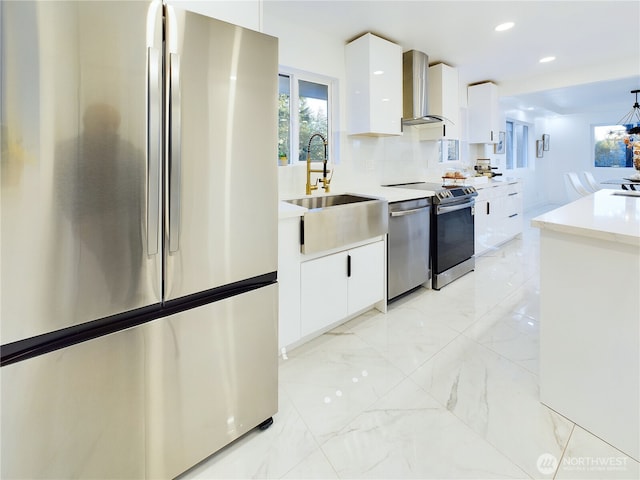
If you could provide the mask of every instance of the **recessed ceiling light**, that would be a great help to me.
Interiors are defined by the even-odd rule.
[[[508,30],[514,27],[514,22],[505,22],[495,27],[495,31],[497,31],[499,32]]]
[[[380,75],[384,74],[384,71],[382,70],[375,70],[377,71],[373,71],[373,75]]]
[[[548,57],[544,57],[539,60],[540,63],[545,63],[550,62],[555,60],[557,58],[554,56],[546,56]]]

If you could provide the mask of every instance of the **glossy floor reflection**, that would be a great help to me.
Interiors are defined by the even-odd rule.
[[[393,303],[386,315],[373,310],[294,350],[280,364],[280,406],[272,427],[264,432],[253,431],[185,474],[183,478],[295,478],[447,479],[530,478],[635,479],[640,477],[639,463],[542,405],[538,399],[538,342],[539,320],[538,231],[528,227],[530,218],[547,209],[528,213],[523,236],[477,259],[476,270],[439,291],[421,289]]]

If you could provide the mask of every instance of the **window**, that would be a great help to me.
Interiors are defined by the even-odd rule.
[[[633,167],[633,162],[632,149],[628,148],[624,142],[624,138],[626,134],[627,129],[633,125],[605,125],[603,126],[593,126],[594,162],[594,167]]]
[[[440,163],[451,161],[459,161],[459,140],[440,139],[438,142],[438,157]]]
[[[331,149],[331,140],[330,135],[331,129],[330,120],[332,80],[312,74],[298,72],[294,73],[287,72],[279,74],[279,123],[278,134],[279,164],[284,165],[294,163],[294,161],[306,161],[309,152],[311,161],[323,161],[325,151],[323,143],[318,139],[314,139],[308,152],[309,140],[313,134],[320,133],[328,142],[327,157]]]
[[[278,131],[278,147],[279,165],[287,165],[290,157],[291,117],[291,103],[290,99],[291,95],[290,78],[284,75],[279,75],[279,86],[278,109],[279,116]]]
[[[506,146],[505,150],[506,156],[506,169],[524,168],[528,168],[529,143],[528,136],[529,126],[523,123],[510,120],[506,122]]]

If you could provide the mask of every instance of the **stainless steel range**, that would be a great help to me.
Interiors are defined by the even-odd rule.
[[[439,183],[412,183],[399,185],[389,185],[410,189],[429,191],[434,191],[435,195],[431,199],[432,206],[430,219],[431,235],[430,250],[432,277],[432,288],[438,290],[475,268],[474,247],[474,210],[475,198],[478,194],[474,186],[458,185],[443,185]],[[389,237],[393,235],[390,226]]]

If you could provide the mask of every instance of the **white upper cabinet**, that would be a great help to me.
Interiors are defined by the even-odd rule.
[[[424,125],[420,131],[420,140],[459,139],[460,134],[459,125],[460,112],[459,97],[458,72],[456,68],[441,63],[429,67],[428,80],[428,84],[429,114],[437,115],[445,118],[445,122]]]
[[[372,34],[368,33],[349,43],[346,48],[347,117],[348,133],[352,135],[369,135],[374,136],[401,135],[402,99],[402,47]]]
[[[501,128],[497,85],[491,82],[487,82],[476,85],[469,86],[467,91],[468,99],[469,143],[480,143],[489,144],[498,142],[498,134]]]

